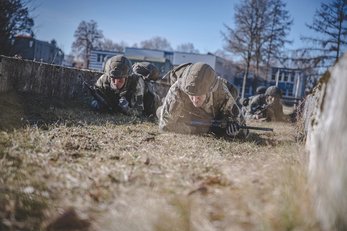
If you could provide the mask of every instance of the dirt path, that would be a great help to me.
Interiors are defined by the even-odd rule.
[[[155,123],[108,115],[96,114],[83,109],[63,110],[56,108],[53,113],[59,122],[51,123],[38,127],[33,125],[0,132],[0,190],[4,193],[0,194],[0,229],[9,230],[20,227],[24,230],[29,227],[45,228],[48,224],[53,230],[60,226],[67,230],[73,226],[78,230],[84,230],[88,227],[93,230],[319,230],[313,215],[306,182],[305,155],[302,144],[295,141],[295,127],[288,123],[275,123],[251,124],[255,126],[265,126],[274,128],[276,132],[254,132],[246,141],[218,139],[210,135],[202,136],[191,136],[168,133],[160,134]]]

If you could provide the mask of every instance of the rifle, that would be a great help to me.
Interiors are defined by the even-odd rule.
[[[108,108],[107,109],[110,111],[113,111],[113,109],[98,90],[94,88],[85,81],[83,81],[83,85],[87,87],[89,90],[91,94],[94,98],[96,100],[104,106]]]
[[[108,109],[108,111],[112,112],[116,111],[120,112],[125,115],[129,115],[129,111],[124,108],[123,108],[118,104],[116,104],[113,106],[110,105],[99,90],[94,88],[86,82],[84,80],[83,83],[89,90],[94,98]],[[120,97],[124,95],[119,95],[121,96],[114,101],[117,102],[118,102]]]
[[[217,127],[226,128],[227,126],[227,121],[221,120],[211,120],[210,122],[206,121],[198,120],[193,120],[192,122],[191,120],[191,125],[196,126],[213,126]],[[265,131],[272,131],[273,133],[273,128],[260,127],[248,126],[244,125],[240,125],[239,128],[242,129],[256,130]]]
[[[261,114],[270,106],[267,104],[262,104],[264,105],[259,105],[254,108],[250,108],[252,109],[250,110],[252,114],[260,115]]]

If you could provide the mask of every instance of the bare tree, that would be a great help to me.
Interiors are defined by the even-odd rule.
[[[261,73],[260,70],[264,63],[270,62],[270,59],[275,57],[274,54],[278,55],[280,49],[289,41],[285,39],[292,23],[287,11],[284,9],[285,5],[279,0],[245,0],[240,5],[236,5],[235,10],[235,29],[232,28],[225,25],[228,33],[222,33],[225,41],[227,42],[225,49],[241,57],[245,67],[243,79],[243,83],[241,97],[244,97],[244,93],[248,76],[251,69],[254,69],[253,91],[257,85],[257,80]]]
[[[28,34],[33,37],[34,35],[33,31],[34,21],[29,15],[30,10],[28,6],[31,1],[15,0],[1,0],[0,3],[1,14],[0,15],[0,54],[10,55],[10,42],[12,38],[16,35],[20,33],[24,33]]]
[[[182,44],[177,46],[176,50],[181,52],[194,53],[199,53],[199,50],[198,50],[194,48],[194,44],[192,43],[184,43]]]
[[[100,44],[100,49],[108,51],[111,51],[124,52],[126,46],[127,46],[125,42],[117,43],[114,42],[110,39],[105,38]]]
[[[151,49],[166,50],[171,51],[172,49],[171,45],[170,44],[167,40],[166,38],[162,38],[162,37],[157,36],[147,40],[141,41],[140,43],[140,47],[142,48]]]
[[[89,21],[91,22],[82,21],[79,25],[74,34],[75,40],[72,45],[72,48],[75,53],[78,57],[82,57],[86,65],[86,68],[90,67],[89,66],[91,50],[94,49],[100,48],[101,39],[103,38],[103,34],[102,31],[97,28],[97,23],[93,20]]]
[[[256,20],[255,33],[254,54],[253,59],[255,63],[255,69],[253,81],[253,95],[255,92],[256,87],[257,89],[258,83],[258,78],[260,75],[260,66],[263,60],[263,49],[265,42],[266,44],[267,38],[265,32],[267,27],[268,21],[268,13],[267,9],[269,9],[269,1],[267,0],[256,0],[258,1],[253,1],[251,7],[254,7],[255,13],[255,22]]]
[[[331,65],[335,62],[337,62],[342,53],[342,52],[346,50],[347,40],[347,0],[329,0],[331,2],[321,3],[320,8],[316,10],[312,24],[305,25],[310,29],[317,33],[319,35],[312,37],[302,37],[303,40],[311,43],[313,47],[307,49],[313,57],[315,63],[317,68],[321,68],[325,69]]]
[[[281,51],[285,45],[291,43],[287,38],[290,31],[290,27],[292,26],[293,22],[288,11],[284,8],[286,8],[286,4],[281,1],[283,0],[270,0],[269,5],[268,25],[265,33],[266,42],[264,45],[264,59],[266,67],[265,70],[265,75],[267,78],[271,64],[281,59]]]
[[[235,6],[235,16],[234,14],[235,22],[235,29],[231,28],[226,25],[225,26],[227,30],[227,34],[223,33],[222,34],[227,44],[225,48],[228,52],[229,51],[242,58],[244,65],[244,71],[242,89],[241,93],[241,97],[244,98],[245,92],[246,82],[248,77],[251,64],[252,57],[254,56],[254,51],[256,35],[256,28],[257,24],[256,19],[254,2],[257,0],[246,0],[241,4]]]

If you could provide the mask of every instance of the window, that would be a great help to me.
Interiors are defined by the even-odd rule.
[[[288,81],[288,72],[286,72],[288,71],[284,72],[284,77],[283,81],[286,82]]]
[[[294,84],[292,83],[288,83],[286,84],[287,94],[289,96],[293,96],[294,86]]]
[[[276,74],[277,73],[273,72],[271,78],[272,80],[276,80]]]
[[[295,77],[295,73],[292,73],[291,78],[291,82],[294,82],[295,78],[293,77]]]
[[[104,54],[98,54],[97,57],[97,62],[99,62],[103,63],[105,59],[106,55]]]

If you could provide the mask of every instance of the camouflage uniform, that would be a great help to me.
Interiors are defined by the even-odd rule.
[[[264,117],[265,116],[266,102],[266,98],[265,94],[266,88],[265,86],[258,86],[256,90],[256,95],[252,96],[248,98],[244,98],[242,101],[242,108],[243,114],[247,119],[260,118]]]
[[[171,86],[181,78],[187,69],[191,67],[194,64],[190,63],[185,63],[176,67],[163,76],[162,80],[163,79],[169,86]],[[232,96],[235,100],[238,98],[238,91],[236,87],[225,79],[218,76],[217,78],[219,78],[227,87]]]
[[[258,114],[258,115],[262,114],[262,113],[265,109],[267,104],[266,102],[266,98],[265,94],[258,94],[251,98],[250,102],[249,103],[249,112],[254,115],[254,114]]]
[[[144,94],[143,98],[144,108],[144,115],[148,116],[153,115],[155,115],[156,111],[159,106],[161,102],[161,99],[157,93],[155,89],[155,81],[159,79],[159,70],[154,64],[147,62],[138,62],[133,65],[133,72],[140,78],[144,80]]]
[[[132,73],[130,61],[126,57],[121,55],[111,57],[106,63],[105,66],[105,73],[99,78],[95,84],[95,88],[100,92],[112,110],[116,112],[122,112],[120,105],[122,99],[126,99],[128,105],[128,109],[126,114],[133,115],[139,115],[143,113],[144,107],[143,101],[144,89],[145,84],[143,79]],[[111,78],[125,78],[126,81],[123,87],[119,90],[113,83]],[[94,108],[100,111],[106,111],[105,105],[102,105],[98,102],[93,101],[94,103]]]
[[[154,81],[158,80],[159,76],[159,70],[154,64],[147,62],[137,62],[132,66],[133,70],[134,73],[141,76],[144,80],[153,81]]]
[[[188,67],[192,65],[192,63],[184,63],[174,68],[166,74],[164,75],[162,79],[166,81],[166,83],[170,85],[171,86],[179,79],[181,78],[183,73],[186,69]]]
[[[159,116],[159,129],[162,131],[169,131],[181,133],[192,134],[205,133],[210,131],[211,123],[212,120],[221,120],[227,118],[234,121],[239,120],[238,115],[233,113],[232,109],[236,102],[227,87],[224,81],[216,76],[212,68],[206,64],[200,63],[195,63],[184,69],[177,81],[174,82],[164,100],[164,104],[159,108],[158,118]],[[189,95],[193,96],[206,95],[206,99],[201,107],[195,107],[191,101]],[[194,125],[194,123],[198,123],[202,121],[205,122],[199,126]]]
[[[181,78],[183,73],[185,69],[191,65],[191,63],[185,63],[176,67],[169,71],[163,76],[159,82],[159,85],[157,85],[156,91],[158,95],[160,98],[160,102],[159,106],[163,104],[164,99],[168,92],[170,88],[177,80]],[[157,117],[159,117],[158,114],[158,109],[157,112]]]
[[[282,93],[280,89],[279,88],[275,86],[271,86],[266,90],[265,94],[267,98],[266,99],[267,103],[266,116],[268,121],[281,121],[284,119],[283,106],[281,102]]]

